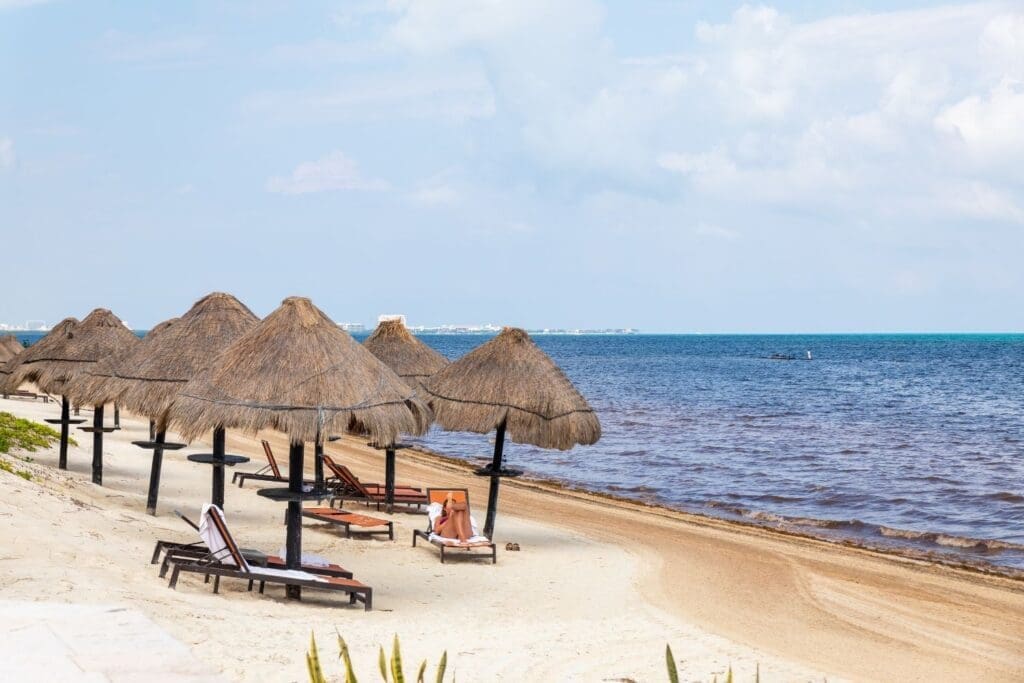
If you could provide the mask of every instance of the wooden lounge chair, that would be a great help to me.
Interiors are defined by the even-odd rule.
[[[465,502],[469,510],[469,497],[468,490],[459,488],[450,489],[427,488],[426,493],[430,506],[428,510],[428,524],[426,530],[414,530],[412,544],[414,548],[417,544],[417,538],[421,538],[440,549],[440,561],[445,564],[446,550],[464,550],[469,557],[482,558],[487,558],[488,554],[472,553],[474,549],[482,548],[488,550],[492,564],[496,564],[496,546],[491,540],[481,537],[477,540],[462,542],[452,539],[443,539],[433,532],[433,525],[436,515],[432,513],[432,509],[438,511],[433,505],[442,506],[450,493],[455,502]]]
[[[210,556],[210,551],[202,540],[191,543],[157,540],[151,560],[151,565],[160,562],[160,555],[164,555],[159,574],[161,578],[165,576],[170,564],[177,559],[188,560],[186,559],[201,560]],[[286,568],[285,560],[279,556],[266,554],[254,549],[239,548],[249,565],[279,569]],[[330,563],[320,564],[304,563],[302,569],[311,573],[352,579],[352,573],[339,565]],[[175,514],[196,531],[199,532],[199,526],[175,509]]]
[[[333,460],[326,452],[323,456],[324,465],[330,470],[332,476],[329,481],[334,491],[334,495],[329,502],[332,507],[335,501],[353,500],[376,504],[378,511],[386,501],[386,490],[384,485],[376,483],[363,483],[345,466]],[[428,503],[427,496],[421,489],[407,485],[395,485],[394,503],[404,505],[412,505],[419,507]]]
[[[307,571],[257,567],[250,566],[228,530],[221,511],[212,504],[204,507],[200,529],[209,552],[207,557],[201,560],[189,559],[171,561],[173,568],[168,586],[175,589],[181,572],[204,574],[208,582],[210,576],[214,577],[214,593],[219,592],[220,577],[238,578],[248,581],[250,591],[255,582],[259,582],[259,592],[263,593],[267,583],[343,592],[349,595],[349,603],[362,602],[366,610],[372,609],[372,588],[354,579],[317,575]]]
[[[390,540],[394,540],[393,522],[355,513],[348,512],[329,507],[309,507],[302,510],[303,516],[315,520],[342,527],[346,533],[346,537],[351,538],[354,532],[364,535],[386,534]]]
[[[272,450],[270,443],[266,440],[261,441],[265,456],[267,460],[267,464],[259,470],[255,472],[243,472],[237,471],[233,474],[232,483],[237,483],[239,488],[243,487],[246,480],[252,479],[252,480],[288,483],[288,477],[282,474]],[[314,485],[313,480],[306,480],[304,484]]]

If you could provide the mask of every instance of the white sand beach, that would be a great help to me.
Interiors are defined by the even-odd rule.
[[[224,580],[217,595],[195,575],[185,575],[173,591],[149,562],[156,539],[194,541],[197,535],[171,512],[176,508],[195,519],[210,490],[210,468],[185,461],[186,450],[166,454],[158,517],[144,513],[150,456],[129,442],[146,437],[146,422],[122,415],[122,429],[105,437],[103,487],[90,483],[91,441],[79,432],[67,473],[56,469],[56,448],[30,454],[31,481],[0,472],[0,600],[82,605],[120,605],[143,614],[187,646],[208,671],[236,681],[305,681],[304,652],[313,631],[330,674],[337,676],[335,630],[347,640],[359,673],[375,678],[378,647],[399,634],[407,669],[428,658],[432,669],[444,649],[457,680],[665,681],[664,646],[671,643],[683,680],[710,680],[731,666],[739,681],[752,680],[757,666],[764,680],[1020,680],[1024,675],[1024,583],[930,565],[520,482],[503,486],[496,536],[500,546],[497,565],[458,558],[442,566],[433,547],[409,547],[412,530],[424,526],[425,515],[360,510],[395,521],[396,540],[352,538],[306,519],[302,548],[345,566],[374,590],[374,610],[366,612],[331,594],[307,590],[301,602],[287,601],[281,587],[268,587],[266,596],[247,592],[245,582]],[[284,545],[283,505],[256,496],[257,481],[240,488],[228,486],[224,510],[239,543],[276,554]],[[469,486],[477,517],[483,517],[484,483],[461,468],[425,454],[402,451],[398,461],[399,482]],[[382,454],[348,439],[326,448],[363,478],[382,478]],[[0,410],[38,421],[59,414],[57,405],[12,399],[0,401]],[[256,470],[263,464],[259,440],[229,432],[228,451],[253,457],[239,469]],[[283,435],[268,434],[277,453],[287,454]],[[506,541],[518,542],[521,552],[504,551]]]

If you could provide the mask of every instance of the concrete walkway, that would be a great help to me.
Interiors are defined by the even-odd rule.
[[[78,605],[34,602],[0,601],[0,679],[11,681],[45,680],[79,683],[125,683],[131,681],[201,683],[223,683],[224,679],[214,675],[192,655],[189,649],[141,613],[126,607],[106,605]]]

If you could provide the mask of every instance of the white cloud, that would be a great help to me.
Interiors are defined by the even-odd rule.
[[[14,166],[16,159],[13,140],[9,138],[0,138],[0,170],[8,169]]]
[[[1024,162],[1024,83],[1004,78],[985,96],[972,95],[945,109],[936,117],[935,124],[938,130],[958,137],[965,145],[970,155],[982,161],[995,160],[1007,160],[1017,163]]]
[[[361,175],[355,162],[340,152],[334,152],[319,160],[302,163],[297,166],[289,176],[271,178],[267,183],[266,188],[269,192],[285,194],[301,194],[332,191],[365,191],[382,190],[388,187],[385,181],[365,178]]]

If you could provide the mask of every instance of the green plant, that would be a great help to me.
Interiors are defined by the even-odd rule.
[[[16,470],[12,464],[6,460],[0,458],[0,470],[2,470],[16,475],[30,482],[32,478],[31,472],[27,470]]]
[[[378,666],[382,677],[385,683],[404,683],[405,679],[403,670],[399,639],[396,634],[393,641],[391,658],[388,657],[382,645],[379,648]],[[310,683],[327,683],[322,667],[314,635],[311,633],[310,649],[306,654],[307,667]],[[339,657],[343,662],[345,669],[344,683],[358,683],[352,665],[347,644],[342,637],[338,634]],[[442,654],[437,669],[435,683],[443,683],[447,665],[447,651]],[[417,671],[416,683],[424,683],[428,661],[423,659]]]
[[[15,449],[23,451],[34,452],[40,448],[47,448],[61,437],[59,432],[45,425],[33,422],[29,420],[17,417],[7,412],[0,412],[0,453],[9,453]],[[69,444],[78,445],[73,439],[69,439]]]
[[[666,643],[666,651],[665,653],[669,679],[670,683],[679,683],[678,673],[673,654],[670,646]]]

